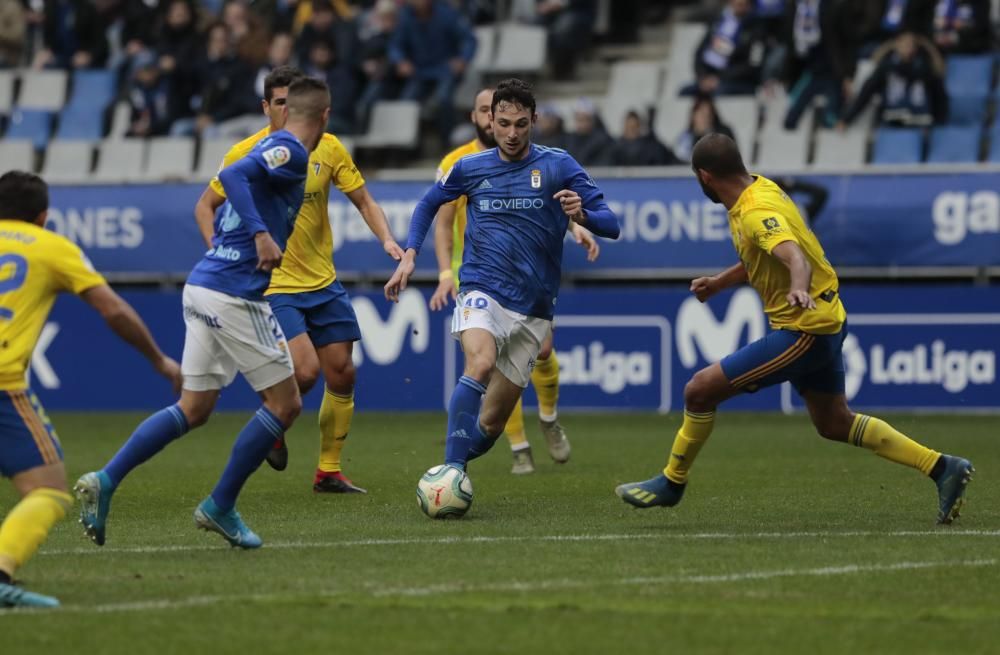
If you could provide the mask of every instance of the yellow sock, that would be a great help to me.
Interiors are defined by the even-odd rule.
[[[559,393],[559,363],[554,349],[548,358],[536,360],[535,366],[532,372],[532,381],[539,403],[539,417],[546,421],[554,421],[557,416],[557,405]]]
[[[512,451],[516,451],[528,448],[529,444],[525,433],[522,402],[520,398],[516,404],[512,413],[506,424],[504,430]]]
[[[49,488],[38,488],[28,493],[10,512],[0,527],[0,570],[12,576],[17,569],[24,565],[43,543],[52,527],[65,516],[73,501],[71,496],[64,492]]]
[[[881,457],[916,469],[928,476],[941,454],[920,444],[894,429],[891,425],[880,419],[862,414],[857,414],[852,425],[848,443],[871,450]]]
[[[321,448],[319,460],[319,470],[325,472],[341,472],[341,452],[350,429],[354,411],[354,396],[353,392],[346,396],[334,393],[326,388],[319,413],[319,423],[321,435]]]
[[[669,461],[663,472],[666,477],[676,483],[683,484],[687,482],[688,472],[703,445],[707,440],[713,430],[715,412],[696,413],[685,410],[683,422],[675,437]]]

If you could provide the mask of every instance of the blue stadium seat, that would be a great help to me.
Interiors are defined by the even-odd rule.
[[[80,140],[97,141],[103,137],[104,127],[104,110],[96,106],[77,105],[64,108],[60,115],[59,125],[55,138],[67,140]]]
[[[116,79],[114,71],[94,69],[76,71],[73,76],[72,87],[72,92],[66,106],[74,109],[89,106],[97,107],[102,113],[113,100],[116,94]]]
[[[983,55],[979,56],[953,56],[948,58],[945,81],[946,86],[949,96],[962,95],[973,95],[987,93],[991,87],[994,58],[990,55]]]
[[[15,110],[11,116],[5,139],[17,139],[30,140],[36,149],[41,150],[45,148],[50,136],[52,127],[52,113],[45,111],[31,111]]]
[[[1000,163],[1000,121],[996,121],[989,132],[990,145],[987,154],[987,161],[993,163]]]
[[[920,163],[922,159],[923,135],[921,129],[901,128],[889,128],[883,127],[876,130],[871,163],[884,165]]]
[[[979,126],[983,124],[986,116],[988,100],[988,95],[985,86],[980,93],[969,93],[953,94],[949,96],[948,109],[948,123],[952,125],[974,125]]]
[[[931,131],[927,163],[958,163],[977,162],[979,158],[980,142],[982,130],[979,126],[944,126],[935,128]]]

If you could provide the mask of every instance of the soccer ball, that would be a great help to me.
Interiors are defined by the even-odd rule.
[[[462,470],[450,465],[437,465],[428,470],[421,478],[417,487],[417,502],[422,511],[430,518],[460,518],[468,511],[473,499],[473,490],[471,480]]]

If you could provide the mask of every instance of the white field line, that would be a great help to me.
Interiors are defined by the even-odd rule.
[[[707,575],[681,575],[625,578],[608,580],[597,580],[590,578],[572,578],[480,584],[453,583],[415,587],[383,587],[371,584],[366,591],[368,596],[376,598],[397,597],[424,597],[459,593],[482,592],[529,592],[592,589],[610,586],[645,586],[675,584],[701,585],[800,577],[825,577],[884,572],[898,572],[942,568],[969,567],[994,567],[998,562],[994,559],[957,561],[925,561],[862,565],[849,565],[794,569],[759,570]],[[54,612],[60,613],[95,614],[152,611],[252,602],[270,603],[331,598],[348,594],[355,598],[360,593],[350,589],[313,591],[307,594],[263,594],[196,596],[173,600],[167,599],[90,605],[68,606]],[[0,617],[30,614],[49,614],[53,610],[17,610],[8,612],[0,612]]]
[[[647,534],[640,533],[556,535],[486,536],[459,536],[310,541],[265,542],[265,549],[315,549],[382,546],[441,545],[459,545],[522,542],[586,542],[619,541],[698,540],[771,540],[813,538],[841,538],[864,537],[908,538],[927,537],[1000,537],[1000,530],[958,530],[944,528],[936,530],[879,532],[875,531],[820,531],[733,533],[718,532],[706,533]],[[219,550],[226,549],[217,539],[212,544],[198,545],[129,546],[121,547],[87,547],[64,549],[44,549],[38,554],[51,556],[80,555],[92,555],[104,553],[133,554],[177,553]]]

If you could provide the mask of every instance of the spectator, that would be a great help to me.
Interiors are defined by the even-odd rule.
[[[544,105],[538,108],[538,117],[536,126],[532,134],[532,141],[540,145],[563,149],[567,149],[568,136],[565,132],[563,118],[552,105]]]
[[[332,43],[325,40],[315,40],[303,65],[303,70],[308,76],[323,80],[333,92],[331,96],[331,108],[328,126],[331,131],[338,133],[354,133],[355,79],[351,68],[339,62]]]
[[[990,46],[991,36],[990,7],[989,0],[938,0],[935,7],[931,33],[935,44],[944,54],[977,54],[987,52]]]
[[[733,138],[734,134],[730,127],[723,122],[717,111],[712,98],[706,95],[700,95],[695,99],[691,109],[687,128],[678,136],[673,149],[675,156],[684,161],[689,161],[694,146],[700,138],[711,133],[719,133]]]
[[[934,13],[934,0],[847,0],[845,9],[852,12],[857,20],[853,25],[862,27],[859,32],[868,33],[868,42],[861,54],[870,54],[879,46],[904,32],[913,32],[929,35],[929,29]],[[844,26],[849,30],[850,24]]]
[[[132,59],[132,68],[127,96],[131,107],[131,121],[127,136],[136,137],[146,137],[166,134],[172,122],[170,90],[167,76],[162,74],[155,53],[146,49],[138,53]]]
[[[659,166],[674,165],[682,163],[667,146],[662,143],[650,132],[644,129],[642,120],[637,111],[628,111],[624,123],[623,136],[617,141],[613,149],[612,164],[618,166]]]
[[[109,47],[106,35],[107,24],[99,14],[94,4],[89,0],[45,0],[43,14],[43,48],[36,53],[34,67],[85,68],[105,66],[109,53]]]
[[[794,130],[802,116],[817,96],[824,96],[826,101],[825,124],[832,127],[840,114],[843,98],[850,95],[850,82],[853,76],[856,60],[848,39],[850,31],[841,21],[847,14],[840,11],[836,0],[797,0],[789,7],[786,40],[789,55],[786,65],[786,80],[790,83],[789,106],[784,122],[785,129]]]
[[[160,35],[156,44],[156,50],[159,55],[159,68],[170,89],[171,116],[175,118],[190,116],[190,100],[197,90],[197,75],[195,68],[201,45],[201,38],[194,24],[194,10],[189,0],[171,0],[167,6],[160,27],[155,31]]]
[[[24,55],[24,49],[27,38],[27,18],[25,9],[20,0],[0,0],[0,68],[20,66]]]
[[[552,59],[552,74],[559,79],[572,79],[575,75],[575,67],[580,58],[580,53],[589,47],[597,14],[597,0],[538,0],[537,11],[541,23],[546,26],[548,33],[548,44]]]
[[[269,37],[268,32],[259,16],[249,10],[244,0],[230,0],[223,6],[222,22],[228,27],[236,48],[237,56],[244,61],[256,67],[267,61]]]
[[[696,84],[685,89],[685,93],[752,94],[760,82],[761,65],[764,57],[764,42],[760,24],[754,14],[752,0],[730,0],[719,16],[710,26],[696,51],[695,62]]]
[[[356,11],[348,0],[323,0],[310,2],[309,0],[285,0],[291,5],[295,5],[294,14],[291,30],[294,35],[299,35],[307,24],[311,22],[313,12],[321,5],[330,8],[334,15],[334,19],[347,21],[353,18]]]
[[[268,51],[268,60],[257,71],[254,88],[258,98],[265,98],[264,85],[265,79],[270,72],[279,67],[291,65],[294,45],[294,41],[291,35],[285,32],[278,32],[272,36]]]
[[[432,98],[441,142],[447,144],[454,121],[453,94],[475,52],[476,39],[470,27],[446,0],[410,0],[400,12],[399,21],[390,44],[389,60],[399,78],[404,81],[401,98],[408,100],[421,100],[428,96]]]
[[[342,64],[347,65],[355,60],[359,47],[357,43],[357,29],[352,21],[341,19],[333,9],[328,0],[312,0],[313,9],[308,22],[303,28],[296,40],[296,50],[299,61],[304,62],[308,60],[313,44],[317,41],[322,41],[330,45],[334,50],[335,59]]]
[[[583,167],[608,165],[612,164],[612,154],[614,143],[596,113],[595,107],[591,101],[582,98],[577,104],[574,111],[574,130],[567,138],[567,149]]]
[[[884,125],[922,127],[944,122],[947,116],[947,97],[942,76],[944,67],[941,57],[929,40],[905,32],[875,54],[877,65],[871,76],[867,79],[838,126],[841,130],[854,121],[876,94],[882,97],[878,113],[880,123]]]
[[[159,0],[124,0],[119,9],[121,20],[121,30],[120,39],[124,47],[124,54],[129,62],[138,55],[153,48],[156,40],[155,29],[160,22],[161,12],[161,4]],[[129,72],[137,70],[132,66]]]
[[[389,47],[392,36],[397,24],[397,6],[394,0],[379,0],[371,11],[366,14],[361,22],[359,34],[360,43],[359,48],[360,67],[363,78],[364,88],[358,104],[358,124],[365,124],[374,103],[381,99],[395,96],[398,92],[399,81],[389,63]]]

